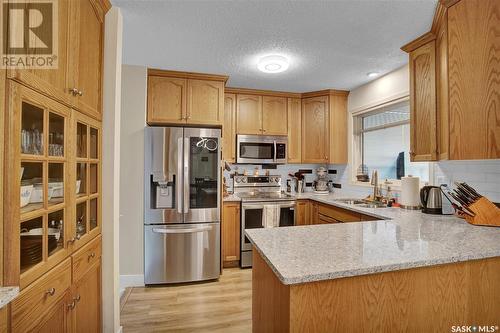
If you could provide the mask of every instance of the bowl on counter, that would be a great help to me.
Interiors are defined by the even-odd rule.
[[[22,185],[20,189],[20,207],[24,207],[28,204],[30,203],[30,202],[34,187],[33,185]]]

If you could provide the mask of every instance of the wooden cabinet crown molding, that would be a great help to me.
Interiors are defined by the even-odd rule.
[[[226,93],[239,94],[250,95],[271,96],[280,97],[297,98],[301,98],[301,93],[284,92],[280,91],[263,90],[253,89],[244,88],[226,87],[225,90]]]
[[[185,72],[181,71],[165,70],[148,68],[148,76],[158,76],[171,77],[189,79],[206,80],[227,82],[229,76],[223,75],[203,73]]]
[[[303,98],[319,97],[324,96],[343,96],[347,97],[349,95],[349,91],[344,90],[326,89],[325,90],[315,91],[302,93],[301,96]]]

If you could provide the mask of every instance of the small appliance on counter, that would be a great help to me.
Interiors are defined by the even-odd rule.
[[[316,170],[317,178],[313,183],[314,194],[329,194],[328,179],[328,173],[326,168],[322,167],[321,167]]]
[[[428,214],[442,214],[442,196],[440,187],[434,186],[424,186],[420,191],[420,196],[422,207],[422,212]]]

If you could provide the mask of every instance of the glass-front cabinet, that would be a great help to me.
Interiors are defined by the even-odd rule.
[[[6,130],[8,134],[5,144],[7,157],[5,173],[11,177],[6,177],[6,198],[13,198],[5,208],[5,231],[15,237],[6,237],[7,248],[18,250],[10,256],[19,258],[12,273],[20,276],[20,284],[22,288],[50,269],[68,255],[69,245],[66,241],[68,233],[66,229],[69,215],[69,200],[68,191],[71,187],[69,183],[68,162],[69,133],[71,110],[67,107],[43,96],[16,83],[9,83],[9,88],[13,91],[8,106]]]
[[[79,114],[75,114],[75,146],[76,158],[75,162],[76,188],[75,212],[74,221],[72,221],[72,239],[78,248],[99,233],[101,228],[100,215],[99,216],[101,201],[101,187],[100,172],[101,168],[100,161],[101,148],[100,144],[101,140],[101,130],[100,123],[89,117]]]

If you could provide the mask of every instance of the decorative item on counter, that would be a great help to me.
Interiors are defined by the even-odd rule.
[[[357,172],[357,177],[356,175],[357,181],[364,182],[369,182],[368,169],[366,165],[362,164],[358,167]]]
[[[246,176],[248,175],[248,173],[246,169],[243,169],[243,175]]]
[[[469,223],[474,225],[489,226],[500,226],[500,209],[492,202],[480,194],[473,188],[464,182],[463,183],[455,182],[456,187],[453,192],[449,191],[448,194],[453,198],[453,202],[447,197],[451,202],[456,211],[457,215],[465,219]]]
[[[256,167],[254,169],[253,175],[255,176],[259,176],[259,169],[260,168]]]
[[[399,203],[401,208],[414,210],[416,209],[420,209],[420,181],[419,177],[413,177],[411,174],[406,177],[401,177],[401,198]]]
[[[319,167],[316,172],[317,176],[317,178],[313,183],[314,194],[329,194],[328,185],[328,173],[327,169],[323,167]]]

